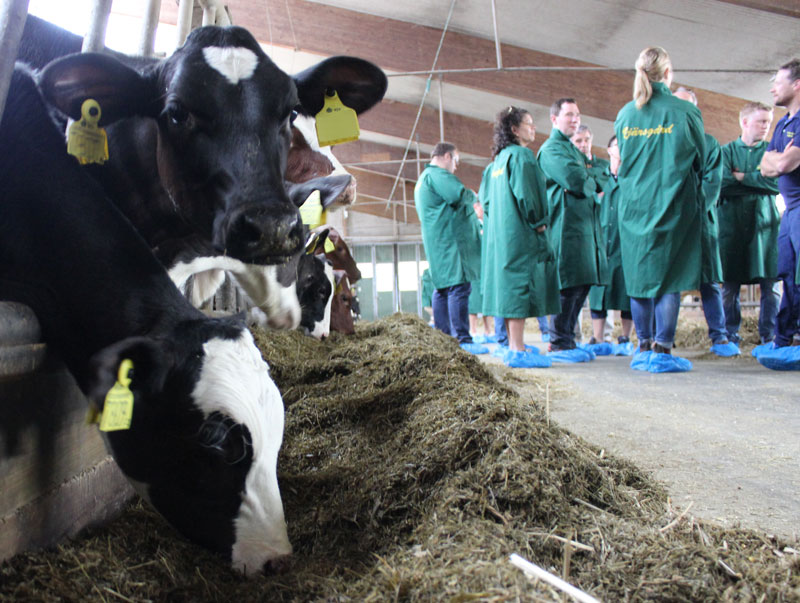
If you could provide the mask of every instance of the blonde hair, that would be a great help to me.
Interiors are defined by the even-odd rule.
[[[636,71],[633,90],[633,96],[637,109],[641,109],[652,97],[652,87],[651,82],[659,82],[663,80],[667,69],[671,67],[671,62],[666,50],[660,47],[648,47],[641,52],[635,64]]]
[[[748,102],[741,110],[739,115],[740,125],[744,118],[758,111],[764,111],[773,112],[773,106],[757,101],[752,102]]]

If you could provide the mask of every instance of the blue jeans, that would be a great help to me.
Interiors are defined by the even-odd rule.
[[[680,292],[673,292],[654,298],[630,298],[632,314],[639,342],[647,341],[654,342],[665,348],[672,348],[680,305]]]
[[[549,322],[547,316],[541,316],[537,318],[538,324],[541,334],[544,335],[548,334],[549,330]]]
[[[775,343],[778,347],[790,345],[794,335],[798,329],[798,321],[800,317],[800,287],[795,281],[795,273],[800,252],[800,208],[795,207],[786,211],[782,218],[778,238],[778,275],[783,283],[783,294],[776,322]]]
[[[495,316],[494,319],[496,342],[500,345],[504,346],[508,346],[508,335],[504,317]]]
[[[762,344],[771,341],[775,334],[775,324],[780,300],[780,296],[777,290],[777,279],[759,279],[760,291],[760,309],[758,323],[758,331]],[[741,322],[740,291],[741,283],[723,283],[723,303],[726,321],[726,327],[730,340],[735,343],[739,343],[740,339],[738,333]]]
[[[550,345],[552,350],[567,350],[576,348],[574,331],[579,314],[591,287],[589,284],[565,288],[560,291],[561,310],[559,314],[550,316],[549,330],[551,338]]]
[[[468,301],[472,285],[468,282],[441,289],[434,289],[432,296],[432,304],[435,327],[445,333],[457,338],[460,343],[472,343],[472,338],[469,331]]]
[[[725,324],[726,321],[720,285],[716,283],[705,283],[700,285],[701,302],[708,328],[709,337],[714,345],[722,342],[728,339],[728,333]]]

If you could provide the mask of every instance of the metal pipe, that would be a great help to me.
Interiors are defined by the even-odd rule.
[[[496,4],[496,0],[491,0],[491,5],[493,21],[495,46],[496,52],[497,68],[502,70],[502,60],[500,40],[498,34],[497,19]]]
[[[0,117],[2,116],[18,50],[23,31],[28,9],[29,0],[3,0],[0,15]]]
[[[536,71],[584,71],[632,73],[635,71],[629,67],[623,68],[579,66],[520,66],[518,67],[506,67],[498,68],[494,67],[480,68],[440,69],[425,70],[394,73],[386,73],[387,77],[424,76],[495,72]],[[747,73],[760,74],[773,74],[775,70],[764,70],[754,69],[750,70],[740,69],[683,69],[676,69],[674,73],[726,73],[743,74]]]
[[[440,136],[439,141],[445,141],[444,132],[444,119],[443,96],[443,78],[440,74],[439,79],[439,84],[438,88],[439,96],[439,122]]]
[[[143,19],[140,39],[137,54],[147,57],[151,57],[154,55],[155,37],[156,31],[158,24],[161,5],[161,0],[148,0]]]
[[[112,0],[94,0],[91,12],[89,29],[83,41],[82,48],[82,52],[99,52],[103,50],[105,46],[105,39],[107,26],[111,8]]]
[[[181,47],[184,43],[191,29],[192,19],[194,4],[194,0],[180,0],[177,24],[177,47]]]

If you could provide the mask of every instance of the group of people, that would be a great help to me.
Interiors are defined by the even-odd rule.
[[[632,368],[653,372],[690,371],[691,362],[672,353],[682,290],[699,290],[714,352],[724,357],[738,354],[741,284],[758,283],[762,292],[758,331],[762,342],[753,355],[770,368],[800,368],[800,346],[795,346],[800,316],[800,148],[793,145],[793,135],[800,130],[800,60],[794,59],[778,69],[771,90],[775,104],[789,110],[766,143],[774,109],[759,102],[746,103],[740,114],[741,137],[723,147],[705,132],[695,93],[682,87],[672,93],[673,68],[665,49],[650,46],[637,59],[632,101],[619,110],[606,161],[592,155],[592,132],[580,123],[580,112],[575,98],[559,98],[550,108],[551,134],[536,154],[529,148],[536,135],[531,113],[513,105],[502,110],[495,119],[491,163],[485,168],[478,196],[463,185],[454,174],[460,160],[457,146],[442,141],[433,149],[431,163],[419,177],[414,194],[433,288],[432,302],[435,327],[457,338],[462,348],[477,355],[489,350],[470,336],[469,313],[494,317],[498,349],[494,351],[511,367],[543,367],[555,362],[584,362],[615,348],[602,340],[609,310],[621,311],[622,333],[618,340],[619,353],[633,355]],[[547,355],[523,342],[525,318],[548,316],[549,349]],[[588,296],[594,335],[587,346],[576,343],[576,325]],[[774,200],[780,191],[787,207],[781,219]],[[634,350],[629,338],[635,326],[639,346]],[[778,278],[782,281],[783,297],[777,293]]]

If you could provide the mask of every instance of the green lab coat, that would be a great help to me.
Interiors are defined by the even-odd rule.
[[[619,213],[619,224],[623,269],[628,293],[631,297],[652,298],[668,293],[699,288],[701,277],[701,238],[705,206],[701,185],[705,160],[705,143],[702,118],[699,109],[690,103],[674,97],[664,83],[653,82],[653,97],[639,110],[632,101],[619,110],[615,126],[621,158],[619,185],[622,196]]]
[[[476,280],[479,276],[474,259],[475,254],[481,251],[474,249],[476,242],[472,236],[472,227],[468,212],[474,213],[472,205],[476,199],[475,194],[464,186],[456,176],[443,168],[429,164],[419,176],[415,189],[415,200],[416,210],[420,220],[424,248],[429,264],[434,289],[441,289]]]
[[[482,278],[483,314],[508,318],[523,318],[560,313],[558,269],[549,234],[550,221],[543,175],[531,150],[518,145],[510,145],[501,151],[485,170],[479,196],[484,208],[484,248]],[[549,227],[542,232],[535,232],[541,226]]]
[[[590,174],[595,180],[599,189],[604,190],[610,178],[610,173],[609,169],[610,163],[608,160],[593,155],[591,160],[587,162],[587,168]]]
[[[606,277],[606,270],[604,254],[599,253],[602,236],[599,217],[599,207],[595,193],[602,190],[595,178],[590,174],[585,157],[559,129],[553,128],[549,137],[539,150],[538,159],[542,170],[545,174],[551,222],[551,238],[556,255],[559,261],[559,273],[562,288],[602,283]]]
[[[720,193],[722,177],[722,158],[720,146],[716,139],[709,134],[705,134],[705,163],[702,186],[703,193],[705,200],[705,217],[703,224],[701,246],[703,263],[701,279],[701,283],[717,283],[722,281],[722,270],[718,239],[719,235],[716,206]]]
[[[622,266],[618,222],[618,209],[620,194],[618,182],[611,174],[609,169],[606,173],[607,178],[601,203],[600,219],[603,230],[605,250],[607,259],[608,277],[606,284],[592,287],[589,296],[590,309],[597,311],[616,309],[630,311],[630,299],[627,293]]]
[[[432,307],[433,284],[430,275],[430,269],[426,268],[423,272],[421,278],[421,299],[423,307]]]
[[[775,201],[775,196],[778,192],[777,179],[763,177],[760,172],[761,159],[768,145],[768,141],[762,141],[751,147],[746,145],[740,138],[722,147],[722,189],[717,210],[719,225],[719,241],[724,281],[734,283],[754,283],[763,278],[777,278],[777,239],[780,222],[780,217]],[[733,170],[745,173],[742,183],[732,176]]]
[[[481,272],[482,227],[481,222],[477,216],[472,206],[469,207],[470,236],[473,240],[473,244],[470,248],[467,260],[478,274],[478,278],[471,282],[471,290],[468,302],[468,310],[469,314],[477,314],[481,313],[482,301],[480,276]]]

